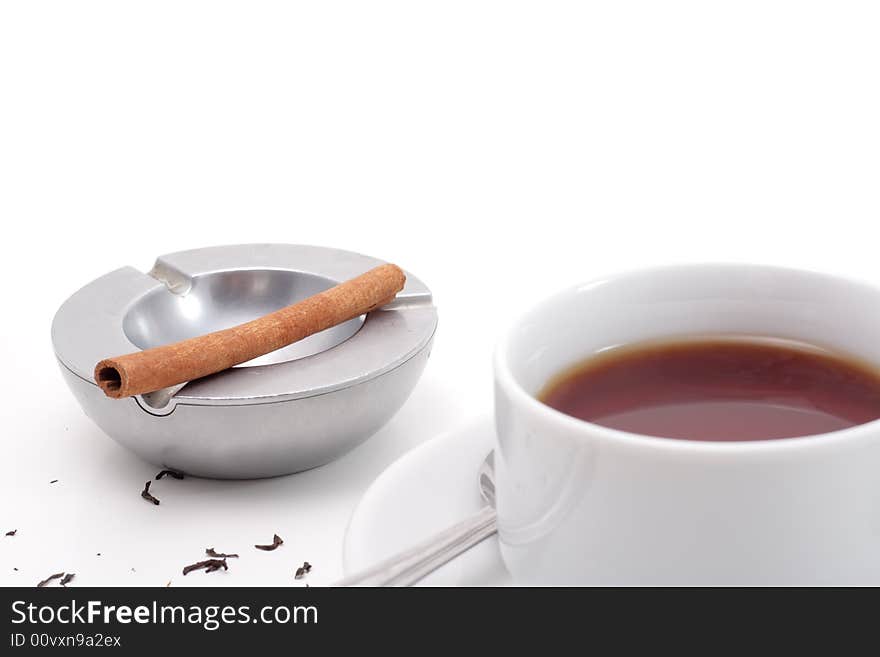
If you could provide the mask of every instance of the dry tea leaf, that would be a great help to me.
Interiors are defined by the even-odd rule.
[[[210,557],[219,559],[234,558],[239,558],[239,555],[237,554],[217,553],[213,548],[207,548],[205,551],[206,555]]]
[[[202,561],[184,567],[182,572],[184,576],[193,571],[203,569],[208,573],[221,569],[228,570],[228,567],[225,559],[210,559]]]
[[[53,580],[62,578],[66,574],[63,572],[53,574],[38,583],[36,587],[45,587]]]
[[[267,551],[272,551],[276,549],[283,544],[283,540],[276,534],[273,535],[273,541],[271,545],[255,545],[254,547],[257,549]]]
[[[160,480],[167,475],[172,477],[172,478],[180,480],[184,479],[184,475],[182,473],[172,470],[165,469],[159,472],[155,477],[156,480]]]
[[[152,481],[147,481],[141,493],[141,497],[148,501],[152,502],[155,505],[159,505],[160,501],[149,492]]]

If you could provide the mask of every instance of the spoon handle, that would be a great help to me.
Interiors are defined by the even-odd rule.
[[[412,585],[436,569],[497,532],[496,510],[490,506],[486,506],[474,515],[419,543],[367,569],[338,581],[334,586],[344,587],[363,586],[392,586],[399,587]]]

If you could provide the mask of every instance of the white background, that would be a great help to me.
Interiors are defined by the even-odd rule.
[[[492,408],[490,356],[494,339],[518,309],[562,287],[615,270],[667,262],[726,260],[798,265],[880,282],[877,231],[880,201],[880,8],[872,2],[416,2],[26,2],[0,3],[0,206],[3,321],[1,394],[0,533],[18,528],[18,536],[0,539],[0,585],[30,585],[58,570],[74,571],[80,585],[295,584],[292,571],[305,559],[315,564],[311,584],[329,583],[341,574],[341,546],[347,519],[362,492],[382,469],[409,448]],[[48,333],[54,310],[78,287],[123,264],[147,271],[158,254],[208,245],[247,242],[311,243],[352,249],[395,262],[419,275],[433,290],[442,318],[432,359],[411,400],[379,434],[335,464],[303,474],[256,482],[164,481],[155,484],[160,507],[146,504],[137,493],[156,469],[122,450],[84,417],[57,372]],[[243,554],[228,573],[179,575],[209,547]],[[275,531],[286,540],[279,551],[259,554],[251,545],[269,541]]]

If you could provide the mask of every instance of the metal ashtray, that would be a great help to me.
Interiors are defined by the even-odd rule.
[[[85,413],[115,440],[155,465],[199,476],[222,478],[258,478],[292,473],[330,462],[368,438],[389,420],[408,397],[425,366],[438,320],[429,289],[408,272],[406,286],[391,304],[229,370],[171,389],[120,400],[108,399],[92,379],[95,364],[104,357],[162,345],[245,322],[305,298],[381,265],[382,261],[356,253],[313,246],[271,244],[212,247],[163,255],[147,275],[128,266],[108,273],[73,294],[60,308],[53,321],[52,340],[62,373]]]

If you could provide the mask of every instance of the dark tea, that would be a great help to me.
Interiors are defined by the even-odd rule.
[[[753,441],[805,436],[843,429],[880,418],[880,371],[857,360],[810,345],[774,339],[735,336],[685,339],[629,345],[603,351],[552,380],[538,398],[544,403],[571,416],[614,429],[653,436],[704,441]]]

